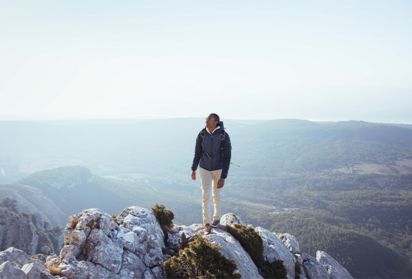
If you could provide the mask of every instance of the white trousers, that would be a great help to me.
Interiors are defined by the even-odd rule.
[[[199,170],[201,179],[202,197],[202,216],[203,226],[207,223],[211,223],[210,216],[210,204],[209,206],[211,188],[212,190],[213,202],[214,212],[213,216],[213,220],[217,220],[220,219],[220,204],[219,195],[221,188],[216,188],[221,175],[222,169],[215,170],[211,171],[205,169],[199,166]]]

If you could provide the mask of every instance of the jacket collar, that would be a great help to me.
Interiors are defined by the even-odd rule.
[[[220,126],[217,126],[211,133],[207,127],[206,126],[206,131],[210,134],[212,135],[216,130],[220,128]]]
[[[216,130],[221,129],[223,134],[225,128],[224,127],[223,121],[220,121],[218,125],[213,131],[212,133],[211,133],[210,132],[207,127],[206,127],[202,129],[208,132],[208,133],[212,135]]]

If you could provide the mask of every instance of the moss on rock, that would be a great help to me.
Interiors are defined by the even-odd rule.
[[[167,233],[173,226],[174,213],[170,210],[166,208],[163,204],[156,203],[152,209],[152,211],[158,222],[164,234],[164,240],[166,244],[168,237],[168,233]]]
[[[240,243],[245,250],[250,256],[255,264],[258,268],[259,272],[263,278],[268,279],[287,279],[287,273],[286,269],[283,264],[283,261],[280,260],[270,263],[264,260],[263,255],[263,243],[262,239],[259,235],[253,228],[243,224],[236,224],[226,225],[226,230],[234,236]]]
[[[227,225],[226,228],[227,231],[238,240],[247,253],[249,254],[256,266],[260,266],[263,262],[263,242],[260,236],[256,233],[254,229],[243,224],[233,224],[231,225]]]
[[[210,279],[240,278],[240,274],[235,273],[236,268],[236,264],[232,261],[226,258],[220,253],[218,244],[214,244],[203,238],[201,236],[195,235],[189,243],[187,247],[179,250],[179,254],[170,258],[164,262],[164,267],[168,278],[172,279],[176,278],[189,279],[199,278]]]

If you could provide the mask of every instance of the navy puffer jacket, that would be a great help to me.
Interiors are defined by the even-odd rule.
[[[226,178],[228,174],[229,167],[231,158],[231,142],[228,133],[224,130],[224,126],[221,120],[218,125],[220,128],[215,130],[212,135],[204,128],[200,131],[196,139],[195,152],[192,165],[192,171],[195,171],[197,169],[198,165],[203,168],[207,170],[213,170],[222,169],[221,178]],[[224,134],[224,138],[222,141],[222,134]],[[221,151],[221,143],[223,149]]]

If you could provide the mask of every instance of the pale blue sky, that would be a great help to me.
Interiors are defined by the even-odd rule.
[[[412,123],[412,1],[201,1],[12,1],[0,0],[0,119],[40,119],[204,116],[210,112],[217,112],[224,118],[266,119],[271,118],[300,118],[316,120],[358,120]]]

